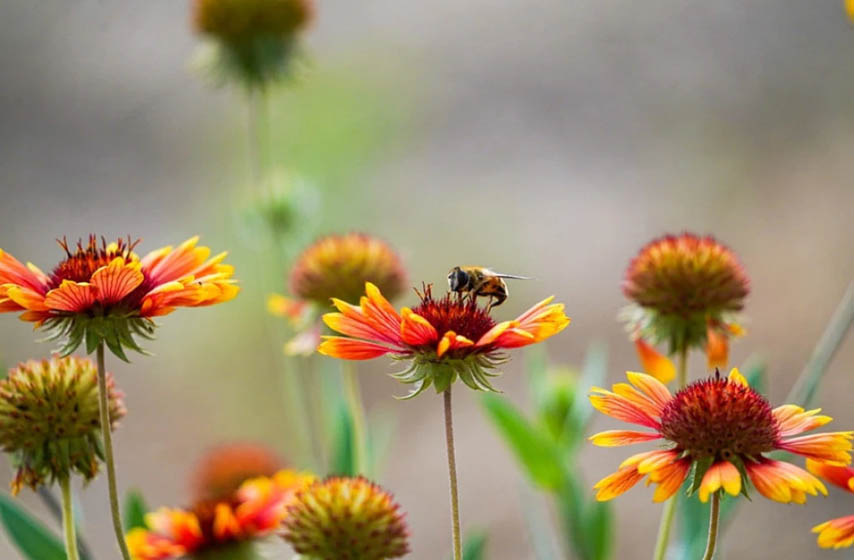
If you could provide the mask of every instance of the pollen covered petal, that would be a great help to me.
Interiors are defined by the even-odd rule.
[[[595,409],[605,414],[620,420],[652,428],[657,430],[660,427],[658,421],[635,403],[628,399],[615,393],[599,388],[593,387],[589,398],[592,405]]]
[[[638,357],[645,372],[663,383],[668,383],[674,379],[676,375],[676,369],[672,361],[659,352],[642,338],[638,337],[635,341],[635,346]]]
[[[597,502],[608,501],[624,493],[640,481],[645,475],[638,473],[635,465],[621,468],[616,472],[602,479],[594,485],[594,489],[598,490],[596,497]]]
[[[318,346],[317,350],[320,354],[332,357],[351,360],[366,360],[375,358],[387,354],[393,350],[380,344],[355,339],[331,336],[324,338],[323,342]]]
[[[64,280],[59,287],[48,292],[45,297],[44,303],[47,307],[54,310],[72,312],[80,312],[88,309],[97,301],[98,288],[90,283],[79,283],[67,280]]]
[[[812,459],[806,459],[806,467],[809,472],[847,491],[854,493],[854,468],[847,466],[842,466],[830,464]]]
[[[440,337],[434,326],[425,318],[415,313],[410,308],[403,308],[401,311],[400,334],[401,339],[407,344],[414,346],[419,346],[433,343]]]
[[[812,528],[812,532],[818,533],[817,542],[818,546],[822,548],[830,548],[837,549],[851,547],[854,543],[854,515],[828,520],[827,521]],[[854,0],[849,3],[852,5],[852,13],[854,13]]]
[[[634,431],[630,430],[611,430],[598,433],[588,439],[595,445],[603,447],[614,447],[627,445],[660,439],[662,435],[655,433]]]
[[[128,295],[144,281],[144,276],[140,270],[140,266],[138,262],[127,263],[123,257],[117,257],[110,262],[110,264],[95,271],[91,278],[91,284],[97,288],[99,301],[106,304],[116,303]]]
[[[785,450],[808,458],[844,464],[849,464],[851,461],[852,439],[854,439],[854,432],[831,432],[801,436],[781,441],[778,445],[779,449]]]

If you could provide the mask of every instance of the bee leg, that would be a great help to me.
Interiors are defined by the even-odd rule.
[[[493,306],[493,296],[490,295],[489,298],[487,305],[485,309],[486,313],[488,314],[491,310]]]

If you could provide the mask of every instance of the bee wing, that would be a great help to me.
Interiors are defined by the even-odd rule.
[[[515,279],[530,280],[534,278],[530,277],[500,273],[495,272],[489,269],[489,274],[496,277],[508,279]]]

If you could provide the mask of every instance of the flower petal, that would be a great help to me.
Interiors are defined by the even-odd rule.
[[[19,307],[15,310],[26,309],[32,311],[48,311],[49,309],[45,302],[45,295],[30,288],[24,286],[12,285],[8,284],[4,286],[6,297]]]
[[[630,430],[611,430],[598,433],[588,439],[595,445],[603,447],[612,447],[621,446],[660,439],[662,435],[655,433],[634,431]]]
[[[847,464],[851,462],[852,439],[854,439],[854,432],[831,432],[801,436],[781,441],[778,445],[778,448],[809,458],[825,461]]]
[[[49,278],[33,265],[26,266],[21,263],[10,254],[0,249],[0,284],[12,284],[28,288],[33,291],[42,294],[46,293],[49,282]]]
[[[806,412],[802,407],[792,404],[787,404],[775,408],[772,412],[779,425],[779,433],[780,437],[787,437],[809,431],[822,426],[832,421],[831,417],[823,415],[817,415],[822,409],[814,409]]]
[[[626,371],[626,375],[630,383],[639,389],[661,408],[658,412],[659,416],[662,410],[669,402],[673,398],[666,386],[657,378],[653,376],[637,372]]]
[[[811,473],[847,491],[854,493],[854,468],[847,466],[842,466],[830,464],[812,459],[807,459],[806,464],[807,470]]]
[[[818,546],[822,548],[832,548],[836,549],[848,547],[854,545],[854,515],[829,520],[812,528],[812,532],[818,533],[817,542]],[[852,9],[854,9],[854,0],[851,0]]]
[[[602,479],[594,485],[594,489],[597,489],[596,500],[601,502],[610,500],[620,495],[628,490],[640,481],[644,475],[639,473],[634,465],[620,469],[616,472]]]
[[[759,493],[769,499],[782,503],[804,503],[806,494],[817,495],[817,493],[827,494],[826,488],[819,479],[802,469],[786,462],[766,459],[755,462],[747,461],[745,465],[749,478]]]
[[[112,304],[121,300],[137,288],[144,280],[144,276],[140,270],[139,262],[126,263],[124,258],[118,257],[111,261],[109,265],[100,268],[94,272],[91,278],[91,284],[97,288],[99,301],[105,304]]]
[[[320,354],[332,357],[351,360],[366,360],[378,357],[393,351],[392,349],[375,343],[355,339],[340,337],[324,337],[323,342],[318,346],[317,350]]]
[[[96,301],[98,293],[98,289],[94,285],[87,283],[79,283],[67,280],[64,280],[59,287],[48,292],[45,297],[44,304],[49,308],[54,310],[72,312],[81,312],[90,308]]]
[[[706,503],[710,495],[722,488],[731,495],[736,496],[741,492],[741,475],[736,467],[731,463],[727,461],[721,461],[711,466],[706,472],[701,482],[698,496],[701,502]]]
[[[471,346],[475,343],[464,336],[458,335],[452,331],[447,331],[439,342],[436,352],[438,357],[440,358],[448,351],[458,349],[458,348]]]
[[[589,398],[593,407],[604,414],[611,416],[617,419],[655,429],[659,428],[658,421],[635,403],[624,397],[612,392],[596,387],[592,387]]]
[[[540,342],[560,332],[570,324],[571,319],[564,314],[564,304],[551,304],[553,297],[549,297],[537,304],[517,318],[513,327],[506,330],[492,342],[497,346],[504,348],[514,348]]]
[[[440,337],[434,326],[425,318],[415,313],[409,308],[401,308],[400,338],[407,344],[413,346],[419,346],[431,344]]]
[[[638,337],[635,341],[635,346],[638,357],[645,372],[654,377],[663,383],[668,383],[674,379],[676,375],[676,369],[672,361],[659,352],[642,338]]]
[[[730,382],[740,384],[748,388],[749,384],[747,380],[740,372],[737,368],[733,368],[730,372],[728,378]]]
[[[658,484],[653,496],[653,502],[659,503],[667,500],[673,496],[682,486],[690,471],[691,465],[690,459],[680,459],[649,474],[649,481]]]

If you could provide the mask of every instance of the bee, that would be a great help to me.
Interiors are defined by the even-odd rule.
[[[509,294],[507,286],[504,279],[531,279],[523,276],[497,273],[485,267],[471,266],[455,266],[448,274],[449,289],[461,296],[468,295],[473,302],[479,296],[489,297],[487,311],[494,307],[502,304],[507,298]]]

